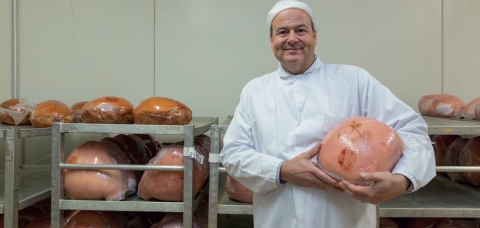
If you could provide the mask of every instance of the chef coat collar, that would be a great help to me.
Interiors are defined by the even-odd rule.
[[[288,71],[283,68],[281,64],[279,64],[277,71],[278,72],[280,77],[284,78],[296,76],[299,76],[313,72],[321,68],[322,64],[320,63],[322,63],[317,57],[317,55],[314,55],[314,61],[312,65],[304,73],[299,75],[295,75]]]

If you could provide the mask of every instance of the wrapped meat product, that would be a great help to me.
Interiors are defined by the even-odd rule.
[[[231,199],[247,203],[253,203],[253,192],[242,184],[233,178],[229,175],[227,175],[226,184],[226,189],[227,193]]]
[[[357,185],[368,185],[359,174],[363,172],[369,173],[385,171],[391,172],[403,152],[403,141],[395,130],[391,127],[377,120],[367,117],[353,117],[344,121],[332,129],[327,135],[322,142],[322,146],[318,156],[318,163],[321,169],[338,181],[345,180]]]
[[[76,118],[76,122],[79,123],[83,122],[81,120],[81,112],[84,105],[88,103],[88,101],[81,101],[79,102],[78,102],[72,105],[71,108],[74,112]]]
[[[108,147],[109,147],[111,155],[113,156],[117,163],[118,164],[131,164],[128,157],[127,156],[115,143],[104,141],[105,142],[100,142],[102,143]],[[135,192],[139,178],[136,177],[135,172],[136,171],[130,170],[123,170],[125,173],[127,180],[127,190],[126,195],[129,195],[135,193]]]
[[[434,225],[444,220],[444,218],[410,218],[407,223],[405,227],[406,228],[430,228],[434,227]]]
[[[476,120],[475,107],[476,105],[480,103],[480,98],[476,98],[465,105],[459,112],[458,116],[456,117],[457,119]]]
[[[132,124],[133,120],[132,116],[134,108],[132,103],[125,99],[119,97],[113,96],[105,96],[93,100],[89,102],[82,107],[81,114],[81,119],[83,123],[91,123],[114,124]]]
[[[59,101],[55,100],[48,100],[42,102],[38,104],[34,110],[30,114],[30,120],[32,125],[36,128],[40,128],[51,127],[53,122],[74,123],[75,121],[75,115],[73,111],[70,107],[63,103]]]
[[[143,165],[148,163],[149,160],[147,154],[148,153],[145,148],[144,145],[143,141],[139,138],[135,136],[131,135],[120,134],[113,137],[113,138],[123,143],[128,146],[128,148],[133,157],[137,160],[139,164]]]
[[[455,139],[447,149],[447,151],[445,155],[444,164],[446,166],[459,166],[460,156],[462,150],[468,141],[470,139],[466,138],[457,138],[459,139]],[[465,178],[462,173],[456,172],[447,172],[447,174],[453,181],[458,182],[468,182]]]
[[[67,195],[72,199],[87,200],[123,200],[127,194],[136,190],[130,185],[133,181],[128,179],[126,172],[122,170],[107,170],[103,169],[93,170],[69,169],[64,169],[64,188]],[[73,149],[73,150],[67,158],[66,163],[71,164],[121,164],[122,162],[118,160],[119,156],[106,145],[100,142],[92,141],[88,141]]]
[[[422,96],[418,103],[418,107],[419,111],[422,115],[427,116],[445,118],[458,118],[460,110],[465,106],[464,102],[456,96],[448,94],[433,94],[429,95]]]
[[[20,98],[13,98],[0,103],[0,121],[5,124],[14,125],[27,125],[31,124],[29,119],[29,115],[31,111],[35,109],[35,105],[26,99]]]
[[[379,228],[398,228],[399,226],[393,221],[391,219],[382,217],[381,219],[380,217],[379,224]]]
[[[51,216],[49,215],[44,217],[43,217],[27,225],[25,228],[50,228],[51,226]]]
[[[455,139],[460,138],[460,136],[458,135],[435,135],[432,139],[433,143],[434,141],[434,146],[433,144],[435,154],[436,166],[444,166],[444,162],[445,156],[447,149]],[[441,174],[447,174],[445,173],[438,173]]]
[[[192,117],[192,113],[191,109],[184,104],[176,100],[164,97],[152,97],[144,100],[139,103],[135,109],[133,115],[134,122],[137,124],[167,125],[183,125],[187,124],[191,121]]]
[[[469,139],[468,141],[462,149],[460,154],[459,163],[460,166],[480,166],[480,136],[479,136]],[[474,186],[475,186],[480,189],[480,173],[478,172],[463,172],[462,174],[465,179]]]
[[[120,228],[126,227],[121,223],[114,217],[104,212],[94,211],[80,211],[73,216],[64,227],[65,228],[94,227],[99,227]]]
[[[474,112],[476,117],[476,120],[480,120],[480,103],[477,103],[475,106]]]
[[[144,172],[138,187],[138,196],[146,200],[153,198],[165,201],[183,201],[184,177],[183,171],[160,171],[148,170]],[[163,147],[161,149],[147,164],[151,165],[183,166],[184,161],[184,147],[183,142],[178,143]],[[200,145],[196,144],[195,147],[195,155],[193,171],[193,194],[196,195],[204,184],[209,174],[209,170],[208,155],[209,151],[205,151]]]
[[[143,143],[147,153],[147,159],[149,160],[154,157],[156,153],[160,150],[161,146],[161,144],[155,140],[155,139],[152,135],[146,134],[136,134],[132,135],[135,136],[141,139]]]

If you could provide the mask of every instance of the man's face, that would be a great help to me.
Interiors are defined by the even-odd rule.
[[[275,56],[285,69],[296,75],[304,73],[309,68],[313,62],[316,43],[316,31],[313,30],[310,16],[305,12],[299,9],[295,9],[287,9],[279,13],[272,22],[272,35],[270,38],[271,48]]]

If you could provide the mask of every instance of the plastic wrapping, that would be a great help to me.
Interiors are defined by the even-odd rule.
[[[465,105],[463,101],[457,97],[453,95],[447,94],[432,94],[428,95],[422,96],[418,103],[418,109],[421,114],[425,116],[437,117],[444,118],[459,118],[460,111]]]
[[[468,141],[462,149],[460,154],[459,163],[460,166],[480,166],[480,136],[479,136],[469,139]],[[480,189],[480,173],[478,172],[463,172],[462,174],[469,183],[476,187]]]
[[[0,103],[0,121],[5,124],[14,125],[30,125],[29,115],[31,111],[35,109],[35,105],[24,98],[13,98]]]
[[[78,102],[72,105],[71,108],[74,112],[76,118],[76,122],[79,123],[81,123],[82,122],[81,117],[81,112],[84,105],[88,103],[88,101],[81,101],[79,102]]]
[[[133,122],[132,114],[134,109],[133,104],[129,101],[125,99],[119,97],[113,96],[105,96],[93,100],[89,102],[82,107],[81,114],[81,119],[83,123],[92,123],[115,124],[132,124]]]
[[[123,200],[128,193],[132,193],[136,190],[132,185],[132,176],[123,170],[107,170],[103,169],[93,170],[71,169],[64,169],[64,186],[66,194],[72,199],[87,200]],[[66,159],[66,163],[73,164],[122,164],[121,155],[114,151],[108,146],[103,143],[94,141],[87,141],[74,149]]]
[[[480,98],[476,98],[465,105],[459,112],[458,116],[456,117],[457,119],[476,120],[475,108],[477,104],[480,104]]]
[[[75,115],[72,109],[65,104],[59,101],[55,100],[48,100],[42,102],[38,104],[34,110],[30,114],[30,120],[32,125],[36,128],[40,128],[51,127],[53,122],[74,123],[75,121]]]
[[[468,141],[470,139],[464,138],[459,138],[455,140],[454,140],[448,148],[445,156],[444,163],[445,166],[459,166],[460,155],[462,150]],[[462,173],[456,172],[447,172],[447,174],[453,181],[458,182],[468,182],[465,178]]]
[[[370,183],[361,178],[360,173],[364,172],[368,173],[386,171],[390,172],[402,154],[403,150],[403,143],[401,138],[393,128],[381,122],[371,118],[365,117],[353,117],[346,120],[335,127],[329,132],[322,142],[322,147],[317,157],[319,167],[328,174],[338,181],[344,180],[357,185],[369,185]]]
[[[146,200],[153,198],[165,201],[183,201],[184,177],[183,171],[158,171],[148,170],[144,172],[138,187],[138,196]],[[194,159],[193,176],[193,193],[195,196],[204,185],[209,174],[209,168],[208,157],[209,151],[205,151],[204,147],[198,143],[209,136],[203,136],[200,138],[196,137],[195,144],[195,153],[198,153],[204,159]],[[182,166],[184,162],[184,146],[182,141],[178,143],[162,147],[160,151],[147,163],[150,165]]]
[[[242,184],[229,175],[227,175],[226,186],[226,191],[230,198],[237,201],[248,203],[253,203],[253,192]]]
[[[480,120],[480,103],[477,103],[475,106],[474,112],[477,120]]]
[[[187,124],[191,121],[192,117],[192,113],[191,109],[181,102],[169,98],[163,97],[152,97],[144,100],[139,103],[135,109],[133,115],[134,122],[137,124],[169,125],[183,125]]]
[[[119,228],[124,228],[124,225],[119,221],[119,219],[105,212],[93,211],[80,211],[72,217],[69,221],[64,227],[65,228],[91,227],[98,227]]]

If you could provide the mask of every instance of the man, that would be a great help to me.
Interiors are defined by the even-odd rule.
[[[420,116],[363,69],[354,66],[327,64],[322,62],[314,53],[316,42],[316,34],[314,16],[310,8],[304,3],[292,0],[284,0],[277,3],[267,15],[267,23],[271,30],[270,40],[273,53],[280,63],[279,68],[273,72],[252,80],[244,87],[232,121],[224,138],[224,147],[221,153],[221,160],[229,174],[254,192],[254,226],[263,228],[292,227],[359,228],[376,227],[376,204],[392,199],[404,193],[415,191],[427,184],[435,175],[433,149],[428,136],[426,124]],[[369,186],[356,186],[345,181],[338,182],[317,167],[316,156],[321,148],[321,141],[334,126],[353,116],[366,116],[376,119],[393,127],[400,135],[406,145],[402,156],[391,172],[363,173],[361,177],[374,183]]]

